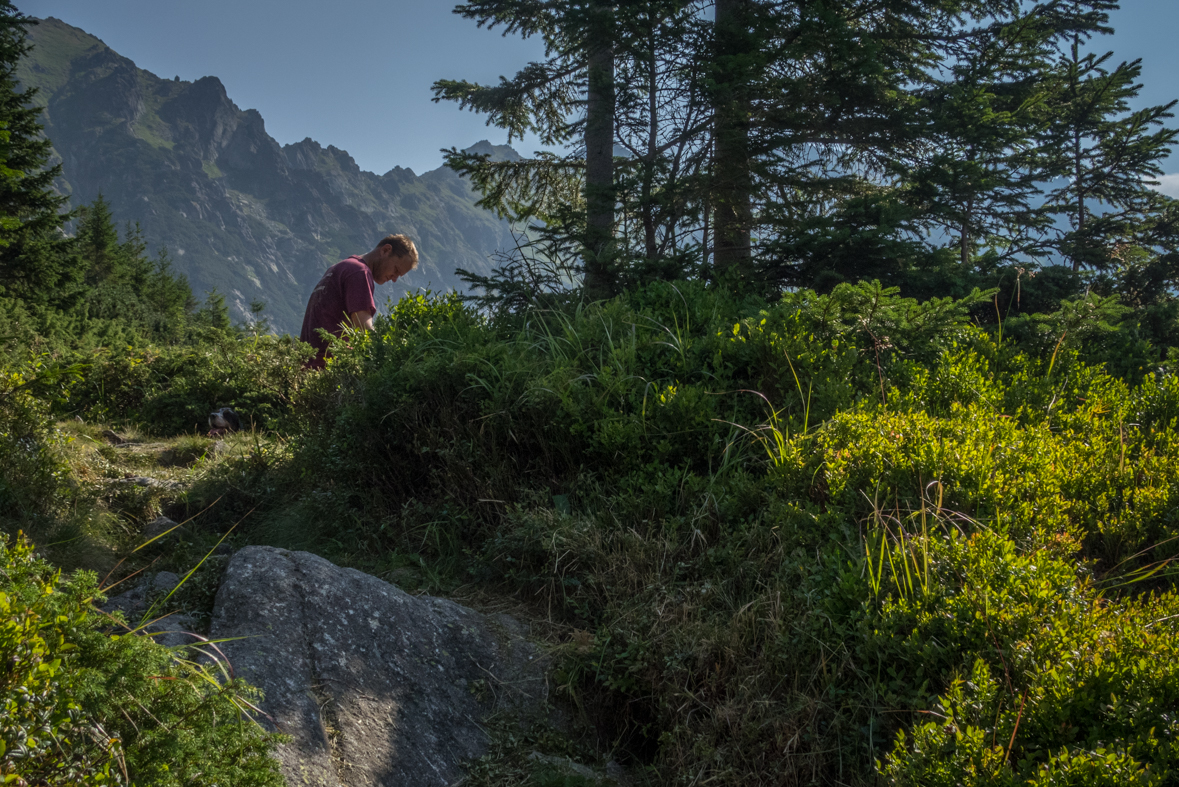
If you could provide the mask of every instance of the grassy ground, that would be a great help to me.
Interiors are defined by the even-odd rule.
[[[64,570],[85,569],[96,573],[110,594],[122,593],[140,576],[168,570],[182,576],[194,572],[165,611],[186,612],[206,625],[216,589],[229,552],[240,541],[216,528],[207,526],[199,511],[189,516],[187,498],[191,489],[215,473],[220,464],[250,455],[264,438],[247,432],[214,439],[203,435],[182,435],[168,438],[150,437],[137,428],[71,420],[58,423],[61,452],[69,471],[69,483],[74,489],[71,515],[58,520],[50,531],[29,533],[44,555]],[[163,523],[162,517],[171,519],[175,526]]]
[[[255,494],[257,478],[266,476],[277,456],[287,458],[282,439],[247,431],[219,438],[191,434],[165,438],[148,435],[136,428],[72,420],[57,423],[61,449],[75,492],[76,510],[40,548],[57,566],[95,571],[109,596],[116,596],[151,575],[168,570],[185,578],[175,595],[149,594],[150,618],[180,614],[193,623],[189,630],[207,635],[216,592],[233,550],[250,542],[297,547],[304,524],[290,521],[307,512],[299,508],[276,521],[250,523],[250,516],[236,517],[225,510],[248,488]],[[467,781],[472,787],[499,787],[523,783],[552,787],[587,787],[613,783],[607,778],[608,742],[597,739],[588,717],[567,707],[561,731],[549,727],[522,730],[515,719],[492,719],[489,728],[493,743],[488,755],[472,763]],[[332,555],[340,563],[365,570],[412,592],[436,592],[487,614],[506,613],[525,623],[535,639],[558,655],[591,641],[591,636],[553,618],[551,609],[491,585],[464,580],[451,561],[427,561],[404,550],[375,554]],[[168,517],[178,525],[173,531],[157,538],[159,517]],[[128,620],[133,627],[148,620]]]
[[[95,546],[90,565],[123,561],[113,577],[140,570],[195,571],[182,609],[198,616],[209,608],[223,562],[219,540],[305,549],[400,585],[527,620],[557,655],[552,685],[594,724],[590,750],[617,752],[633,768],[667,784],[939,783],[1017,783],[1051,771],[1048,783],[1098,784],[1084,774],[1119,773],[1120,783],[1155,784],[1179,767],[1179,729],[1170,714],[1179,696],[1176,526],[1179,384],[1164,365],[1117,378],[1099,359],[1122,345],[1069,323],[1044,322],[1042,339],[1019,344],[981,332],[962,303],[914,304],[865,287],[820,297],[804,293],[756,314],[704,292],[652,288],[629,301],[497,326],[448,299],[404,301],[380,331],[291,392],[289,418],[267,435],[241,434],[221,444],[193,436],[156,440],[128,431],[116,445],[101,427],[62,423],[85,526],[79,546],[57,538],[53,550]],[[541,736],[508,735],[472,784],[519,783]],[[184,524],[168,541],[144,545],[144,527],[161,511]],[[154,489],[128,490],[127,476],[157,478]]]

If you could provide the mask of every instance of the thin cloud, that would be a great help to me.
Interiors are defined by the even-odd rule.
[[[1158,182],[1158,186],[1152,186],[1153,189],[1165,195],[1175,198],[1179,198],[1179,173],[1161,175],[1157,178]]]

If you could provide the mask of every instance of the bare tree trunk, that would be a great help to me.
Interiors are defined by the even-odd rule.
[[[1083,175],[1083,142],[1081,133],[1078,128],[1073,134],[1073,146],[1074,186],[1076,197],[1075,235],[1080,242],[1085,222],[1085,217]],[[1075,69],[1079,59],[1079,37],[1074,37],[1072,45],[1072,60]],[[1079,271],[1081,264],[1079,250],[1074,244],[1072,263],[1072,271]],[[1074,11],[1077,6],[1074,2]]]
[[[614,252],[613,242],[615,197],[613,185],[613,159],[615,107],[612,7],[602,0],[595,0],[592,6],[594,16],[593,29],[589,37],[587,115],[585,134],[586,152],[586,188],[587,224],[585,258],[584,293],[592,300],[607,298],[615,294],[617,282],[612,259]]]
[[[972,196],[967,201],[965,208],[965,217],[961,226],[960,249],[960,257],[962,268],[969,268],[971,261],[972,243],[972,239],[971,229],[973,217],[973,208],[974,200]]]
[[[732,274],[745,281],[752,275],[751,236],[752,214],[751,204],[752,182],[749,146],[750,112],[748,57],[753,51],[752,18],[752,0],[716,0],[715,22],[716,48],[715,128],[713,186],[715,267],[720,274]]]
[[[1084,200],[1083,175],[1083,158],[1082,153],[1083,147],[1079,131],[1074,136],[1074,186],[1076,193],[1076,214],[1075,221],[1077,238],[1081,240],[1086,218]],[[1081,262],[1079,255],[1075,249],[1072,264],[1072,269],[1077,272],[1080,268]]]
[[[654,207],[652,200],[652,186],[655,176],[656,163],[658,156],[658,92],[657,87],[658,65],[654,32],[657,20],[651,19],[652,27],[650,41],[648,100],[649,119],[647,157],[642,188],[642,211],[645,240],[645,253],[648,263],[654,263],[658,253]]]

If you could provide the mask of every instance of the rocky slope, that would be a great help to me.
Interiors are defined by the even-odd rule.
[[[417,241],[422,256],[420,269],[404,282],[382,287],[377,301],[420,287],[443,289],[462,286],[453,271],[457,268],[488,272],[489,254],[512,243],[507,224],[478,208],[468,184],[446,168],[419,175],[397,166],[383,175],[362,171],[347,152],[309,139],[282,147],[268,134],[259,112],[237,108],[216,76],[191,82],[163,79],[140,68],[86,32],[51,17],[30,29],[33,50],[17,72],[23,85],[39,88],[45,128],[65,169],[60,187],[77,207],[103,193],[119,221],[139,222],[151,248],[167,248],[175,268],[187,276],[199,298],[214,288],[226,296],[233,317],[248,320],[250,302],[262,300],[276,329],[298,332],[306,297],[326,266],[349,254],[366,251],[387,231],[406,232]],[[480,142],[477,151],[515,157],[513,150]]]

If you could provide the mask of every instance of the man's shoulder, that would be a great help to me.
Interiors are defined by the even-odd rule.
[[[349,257],[338,262],[329,268],[329,271],[337,272],[368,271],[368,266],[357,257]]]

